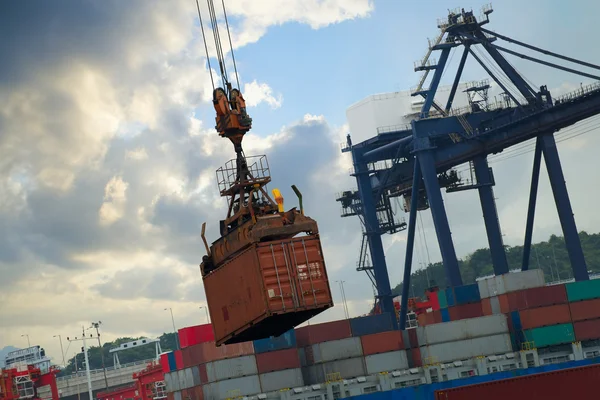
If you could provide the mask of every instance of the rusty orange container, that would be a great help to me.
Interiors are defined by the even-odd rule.
[[[529,329],[572,322],[568,303],[552,306],[533,308],[534,309],[523,310],[519,311],[520,318],[522,326],[522,329]]]
[[[279,335],[333,306],[333,302],[320,240],[318,234],[296,238],[257,243],[243,251],[203,278],[205,290],[217,345],[245,342]]]

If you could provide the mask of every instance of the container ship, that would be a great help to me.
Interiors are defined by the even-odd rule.
[[[427,292],[426,299],[415,301],[416,326],[401,331],[394,328],[393,317],[385,313],[304,326],[290,330],[277,337],[217,346],[212,325],[200,325],[180,329],[178,333],[181,350],[162,353],[152,381],[159,381],[164,390],[155,396],[172,400],[215,400],[241,398],[250,400],[287,399],[301,400],[342,398],[368,400],[391,399],[501,399],[562,398],[568,394],[578,399],[594,398],[600,373],[600,280],[554,284],[546,284],[542,271],[538,269],[482,279],[475,284],[441,290],[433,289]],[[100,400],[136,398],[135,393],[119,397],[117,393],[133,389],[127,388],[100,394]]]

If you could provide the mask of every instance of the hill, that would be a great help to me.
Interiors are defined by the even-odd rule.
[[[573,278],[571,267],[563,236],[551,235],[548,241],[533,244],[530,259],[530,269],[539,268],[543,270],[547,281],[553,281]],[[482,248],[459,260],[459,264],[464,285],[474,283],[476,278],[493,274],[491,254],[488,248]],[[427,268],[420,269],[411,274],[411,282],[410,295],[419,297],[423,295],[425,290],[429,285],[428,278],[443,289],[447,286],[445,274],[442,262],[430,263]],[[589,271],[600,272],[600,233],[592,234],[582,231],[579,235],[587,265]],[[505,246],[508,261],[510,269],[521,269],[522,263],[523,246]],[[394,296],[401,294],[403,282],[393,288]]]

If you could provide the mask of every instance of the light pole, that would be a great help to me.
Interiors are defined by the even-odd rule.
[[[27,334],[22,334],[21,337],[27,337],[28,347],[31,347],[30,342],[29,335]]]
[[[178,335],[174,320],[172,308],[169,307],[164,309],[166,312],[166,310],[170,310],[172,321],[173,326],[173,330],[175,334],[175,338],[176,342],[177,350],[179,350],[179,344]]]
[[[347,306],[346,298],[344,289],[344,285],[345,281],[341,280],[339,281],[335,281],[339,283],[342,296],[343,305],[346,318],[347,319],[349,319],[349,314]]]
[[[86,374],[87,378],[88,388],[89,400],[93,400],[92,387],[89,361],[86,341],[85,334],[86,329],[82,326],[82,339],[78,339],[77,337],[71,340],[68,336],[67,338],[68,341],[75,341],[82,340],[83,342],[83,348],[82,348],[84,355],[86,367]],[[93,337],[91,334],[89,338]]]
[[[203,306],[200,306],[199,309],[205,309],[206,316],[207,320],[207,323],[210,323],[210,318],[209,316],[207,307]]]
[[[92,322],[92,327],[96,329],[99,348],[101,355],[101,360],[103,371],[105,383],[105,388],[108,390],[109,387],[107,377],[103,350],[100,337],[99,328],[102,322],[98,321],[99,322]]]
[[[52,336],[55,338],[58,337],[60,342],[61,352],[62,359],[63,363],[63,367],[66,368],[65,356],[63,348],[62,339],[61,335],[59,334],[60,335],[56,335]]]

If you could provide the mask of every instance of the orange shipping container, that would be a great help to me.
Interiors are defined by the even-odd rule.
[[[277,336],[333,306],[333,302],[319,236],[313,235],[278,241],[257,243],[239,254],[203,278],[204,284],[217,345],[237,343]]]
[[[557,305],[545,307],[541,307],[527,310],[522,310],[519,312],[521,323],[523,329],[529,329],[546,326],[554,325],[571,322],[570,312],[568,304],[560,304],[562,305]]]
[[[600,299],[595,299],[591,300],[587,300],[571,303],[569,304],[570,308],[571,316],[573,322],[594,319],[600,318]]]
[[[404,349],[402,335],[402,331],[390,331],[386,332],[362,336],[361,339],[363,354],[365,356],[382,353],[391,352]]]
[[[206,342],[189,347],[191,365],[198,365],[214,361],[254,354],[253,342],[236,343],[236,344],[216,346],[215,342]]]

